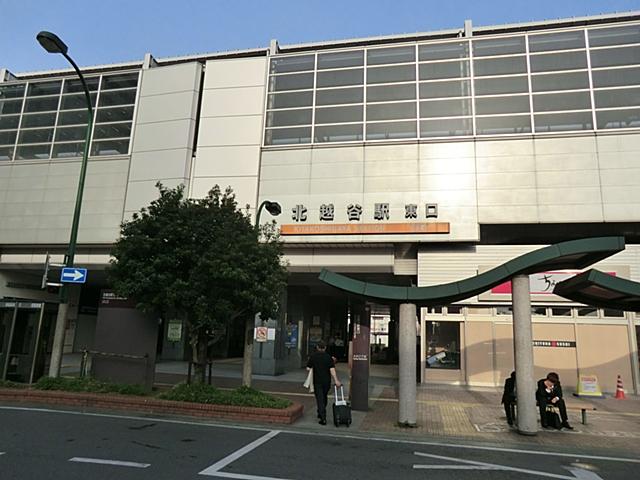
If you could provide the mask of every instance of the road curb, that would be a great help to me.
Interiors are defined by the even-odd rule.
[[[245,407],[229,405],[205,404],[191,403],[128,395],[84,393],[78,392],[48,391],[25,389],[12,389],[0,388],[0,401],[24,404],[36,403],[50,405],[76,406],[90,408],[140,412],[148,414],[162,414],[223,419],[253,422],[283,424],[292,424],[303,415],[303,405],[295,402],[290,406],[284,409]]]

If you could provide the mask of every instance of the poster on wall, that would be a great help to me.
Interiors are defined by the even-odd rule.
[[[293,349],[297,348],[298,340],[298,325],[294,324],[287,324],[287,330],[285,342],[285,346],[288,348],[293,348]]]
[[[182,321],[169,321],[167,328],[167,340],[171,342],[178,342],[182,340]]]

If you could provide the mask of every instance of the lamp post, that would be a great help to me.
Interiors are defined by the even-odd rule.
[[[245,326],[245,345],[243,355],[242,385],[250,388],[252,377],[253,341],[253,332],[255,325],[255,319],[260,315],[259,313],[252,319],[247,318]],[[279,203],[266,200],[259,205],[256,215],[255,228],[259,229],[261,213],[264,207],[273,216],[278,216],[282,210]]]
[[[79,178],[69,243],[64,265],[68,267],[73,267],[77,240],[81,208],[89,153],[90,139],[93,121],[93,111],[90,93],[83,75],[75,62],[67,53],[68,47],[57,35],[46,31],[42,31],[37,34],[36,39],[45,50],[50,53],[62,54],[74,69],[80,80],[85,93],[87,110],[87,124],[84,148]],[[60,302],[56,322],[49,373],[51,377],[59,377],[64,343],[64,338],[69,302],[69,294],[67,285],[63,284],[60,288],[59,297]]]

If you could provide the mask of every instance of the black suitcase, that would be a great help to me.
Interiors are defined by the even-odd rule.
[[[334,385],[334,403],[332,407],[333,409],[333,418],[334,424],[337,428],[341,424],[349,427],[352,422],[351,407],[349,403],[345,400],[343,386],[340,387],[340,397],[338,394],[338,389]]]
[[[545,422],[547,426],[553,428],[557,429],[561,429],[562,427],[561,419],[553,406],[547,405],[545,413]]]

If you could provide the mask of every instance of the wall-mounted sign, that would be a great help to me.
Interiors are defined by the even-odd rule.
[[[167,340],[173,342],[178,342],[182,340],[182,321],[169,321],[167,328]]]
[[[256,327],[255,330],[255,338],[256,342],[267,342],[268,336],[268,328],[266,327]]]
[[[390,220],[391,214],[390,203],[374,203],[372,218],[379,221]],[[347,218],[349,222],[359,222],[365,212],[362,206],[356,203],[347,205],[346,210]],[[318,220],[332,222],[335,217],[335,207],[333,203],[320,205]],[[292,214],[291,219],[296,222],[306,222],[308,218],[308,208],[303,204],[297,204],[291,210]],[[420,207],[416,204],[404,204],[404,219],[418,219]],[[424,205],[424,218],[438,218],[438,203],[428,203]]]
[[[379,234],[450,234],[450,224],[447,222],[432,222],[430,223],[390,223],[368,224],[292,224],[282,225],[280,233],[283,235],[338,235]]]
[[[533,347],[549,347],[556,348],[554,347],[567,348],[576,348],[576,341],[552,340],[533,340]]]

